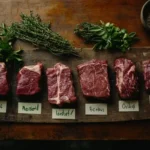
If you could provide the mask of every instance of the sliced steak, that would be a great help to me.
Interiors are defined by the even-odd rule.
[[[145,84],[145,89],[150,92],[150,60],[147,60],[143,61],[143,68],[144,74],[143,72]]]
[[[119,58],[115,60],[114,67],[116,74],[116,87],[117,87],[120,98],[124,99],[128,99],[132,98],[136,96],[138,92],[138,84],[137,79],[138,79],[136,75],[135,66],[131,60],[124,58]]]
[[[16,94],[19,95],[33,95],[39,92],[40,90],[39,83],[41,75],[41,71],[43,66],[41,63],[37,63],[36,65],[26,66],[23,67],[19,72],[17,76],[17,87]]]
[[[84,95],[84,96],[98,98],[106,99],[110,97],[110,86],[109,82],[108,75],[107,61],[103,60],[99,60],[93,59],[93,60],[86,62],[77,66],[78,73],[79,75],[81,88]]]
[[[7,78],[7,71],[5,65],[5,63],[1,62],[0,63],[0,95],[6,95],[8,93],[9,89]]]
[[[62,105],[64,103],[71,103],[77,100],[76,99],[76,98],[74,90],[73,83],[71,77],[71,72],[70,68],[63,64],[59,63],[58,63],[52,68],[48,68],[46,72],[47,76],[48,94],[48,100],[51,104]]]

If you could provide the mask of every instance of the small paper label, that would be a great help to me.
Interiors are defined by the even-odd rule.
[[[18,113],[29,114],[41,114],[41,103],[29,103],[19,102],[18,105]]]
[[[139,111],[139,101],[133,101],[135,100],[131,101],[126,101],[120,100],[119,103],[119,111],[122,112],[128,112],[135,111]]]
[[[7,106],[7,102],[5,101],[0,101],[0,113],[6,113]]]
[[[75,119],[75,109],[52,109],[52,118],[55,119]]]
[[[99,103],[95,103],[93,104],[85,104],[85,114],[88,115],[107,115],[107,104]]]

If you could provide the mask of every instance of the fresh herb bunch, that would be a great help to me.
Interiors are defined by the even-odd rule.
[[[22,50],[21,49],[17,50],[14,50],[12,44],[13,46],[13,42],[14,38],[11,33],[11,29],[4,24],[1,24],[0,29],[0,61],[8,63],[13,62],[11,61],[18,62],[22,62],[22,58],[21,54]]]
[[[83,38],[84,39],[86,43],[91,43],[95,44],[93,48],[94,50],[98,50],[111,49],[116,50],[114,49],[120,50],[123,52],[125,52],[130,49],[131,45],[138,39],[135,32],[127,33],[127,31],[125,29],[121,29],[113,24],[114,23],[105,23],[101,21],[99,25],[86,22],[80,24],[76,26],[75,30],[74,31],[78,36]]]
[[[22,40],[27,41],[39,47],[45,48],[46,49],[50,52],[55,55],[74,55],[78,56],[78,54],[75,50],[73,46],[69,43],[69,41],[65,39],[57,33],[51,30],[50,28],[50,24],[44,23],[41,20],[40,16],[38,15],[34,15],[33,12],[30,12],[30,15],[21,14],[21,19],[22,19],[20,23],[13,23],[11,27],[11,30],[13,34],[17,39],[21,39]]]

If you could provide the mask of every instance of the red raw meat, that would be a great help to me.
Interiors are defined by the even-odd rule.
[[[82,91],[85,96],[90,97],[106,99],[110,97],[110,83],[109,85],[107,62],[106,60],[99,60],[93,59],[93,60],[86,62],[77,66],[78,74],[79,72],[80,83]]]
[[[72,81],[71,76],[71,72],[70,68],[63,64],[59,63],[58,63],[52,68],[48,68],[46,72],[47,76],[48,94],[48,101],[53,104],[60,105],[62,105],[64,103],[71,103],[77,100],[76,99],[76,98]]]
[[[124,99],[128,99],[134,97],[135,97],[138,92],[138,79],[136,75],[135,66],[131,60],[124,58],[119,58],[115,60],[114,67],[116,74],[116,87],[117,87],[120,98]]]
[[[41,75],[41,71],[43,66],[42,63],[37,63],[36,65],[24,66],[19,72],[17,76],[17,87],[16,94],[19,95],[33,95],[39,92],[40,91],[39,82]]]
[[[148,91],[150,91],[150,60],[146,60],[144,61],[143,62],[143,66],[144,74],[143,72],[145,84],[145,89]]]
[[[9,89],[7,78],[7,71],[5,65],[5,63],[1,62],[0,63],[0,95],[6,95],[8,93]]]

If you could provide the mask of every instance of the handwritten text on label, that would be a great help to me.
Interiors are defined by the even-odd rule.
[[[41,103],[25,103],[21,102],[19,103],[18,104],[18,113],[31,114],[41,114]]]
[[[107,115],[107,104],[97,103],[93,103],[95,104],[86,104],[85,107],[85,114],[88,115]]]
[[[7,106],[7,102],[5,101],[0,101],[0,113],[6,113]]]
[[[52,109],[52,118],[55,119],[75,119],[75,109]]]
[[[122,112],[126,112],[135,111],[139,111],[139,102],[134,100],[132,101],[124,101],[120,100],[119,103],[119,111]]]

